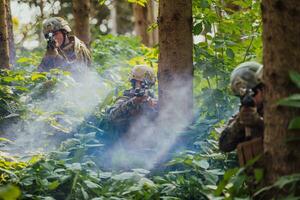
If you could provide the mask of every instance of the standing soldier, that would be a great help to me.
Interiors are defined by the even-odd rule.
[[[156,117],[158,109],[157,106],[157,101],[154,97],[153,91],[151,91],[151,87],[155,85],[156,80],[155,75],[153,69],[145,65],[136,65],[131,71],[129,79],[131,83],[132,87],[130,90],[125,90],[122,96],[118,98],[116,102],[112,107],[108,109],[107,114],[107,118],[109,123],[114,127],[116,132],[123,133],[127,132],[131,125],[138,119],[143,116],[149,119],[153,119]]]
[[[242,104],[239,113],[232,118],[229,122],[226,127],[222,132],[219,141],[219,146],[220,150],[224,152],[228,152],[232,151],[238,147],[238,154],[241,165],[244,165],[247,160],[251,159],[261,153],[262,153],[262,140],[264,127],[263,120],[263,89],[264,85],[261,81],[262,73],[262,67],[259,63],[253,62],[246,62],[239,65],[232,73],[230,78],[231,88],[235,96],[240,96]],[[243,150],[247,151],[251,151],[252,156],[248,159],[243,157]],[[250,140],[255,142],[244,142]],[[246,145],[240,145],[244,143]]]
[[[75,36],[70,35],[71,29],[67,21],[60,17],[53,17],[46,20],[43,24],[43,32],[47,41],[47,50],[45,55],[43,58],[41,63],[38,68],[39,71],[49,71],[53,68],[61,68],[73,72],[79,72],[86,69],[91,63],[91,54],[89,50],[84,43]]]

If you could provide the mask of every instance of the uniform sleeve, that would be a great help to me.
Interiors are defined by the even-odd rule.
[[[79,45],[75,44],[75,48],[77,49],[75,49],[77,60],[82,63],[83,63],[88,67],[90,67],[92,60],[91,52],[90,51],[82,41],[79,41]]]
[[[134,103],[133,98],[125,97],[120,97],[116,102],[114,106],[109,109],[108,108],[107,114],[108,112],[108,117],[109,121],[119,123],[125,121],[126,121],[140,111],[141,107],[139,104]]]
[[[90,50],[85,46],[84,46],[82,50],[82,57],[85,59],[83,59],[85,64],[89,67],[91,66],[92,58]]]
[[[240,142],[244,141],[245,137],[245,128],[243,125],[239,123],[238,115],[237,115],[227,124],[224,130],[223,130],[219,139],[219,149],[224,152],[229,152],[234,150]]]
[[[51,71],[49,70],[53,68],[62,67],[64,65],[65,61],[63,57],[59,55],[57,51],[52,49],[47,49],[47,50],[39,66],[38,67],[38,71],[40,72]]]

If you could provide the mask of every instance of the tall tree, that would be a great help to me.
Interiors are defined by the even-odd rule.
[[[74,0],[72,1],[73,5],[73,12],[75,23],[74,31],[76,36],[80,39],[89,47],[90,45],[90,27],[89,23],[90,9],[90,0]]]
[[[10,0],[6,0],[7,4],[6,11],[6,16],[8,32],[9,46],[9,51],[10,63],[13,64],[15,63],[15,55],[16,57],[15,48],[14,37],[13,28],[12,17],[11,13],[11,9]]]
[[[149,38],[147,32],[148,23],[147,19],[148,21],[147,15],[148,17],[148,7],[146,6],[142,6],[138,4],[133,4],[133,9],[135,25],[135,28],[134,28],[136,35],[141,37],[142,41],[143,44],[148,45],[149,41]]]
[[[8,35],[7,18],[7,1],[5,0],[0,0],[0,68],[9,68],[9,42]]]
[[[148,14],[147,19],[148,17],[148,27],[157,22],[158,12],[158,3],[154,0],[149,0],[147,4]],[[148,45],[151,46],[153,46],[157,44],[158,42],[158,29],[156,28],[148,32],[149,37],[149,41]]]
[[[265,99],[267,100],[265,110],[264,121],[265,119],[264,148],[266,154],[267,164],[267,175],[268,181],[273,182],[280,176],[288,174],[300,172],[300,148],[299,131],[292,130],[288,130],[288,124],[293,117],[300,115],[300,110],[280,106],[277,104],[278,100],[288,96],[297,92],[297,87],[289,80],[289,73],[291,70],[300,71],[300,0],[262,0],[263,32],[264,79],[266,84]],[[298,141],[292,139],[298,137]]]
[[[116,29],[118,28],[117,25],[117,14],[116,1],[113,1],[112,3],[112,7],[110,12],[111,16],[112,24],[111,30],[111,34],[116,35],[117,35],[118,30]]]
[[[138,4],[133,4],[133,10],[135,25],[134,29],[137,36],[140,36],[142,40],[142,43],[146,45],[147,46],[152,46],[158,42],[158,34],[157,30],[148,31],[149,26],[155,22],[156,22],[156,18],[157,16],[156,11],[157,7],[156,6],[156,2],[153,1],[155,0],[148,0],[147,4],[144,6],[142,6]]]
[[[186,118],[190,118],[192,115],[193,100],[193,95],[192,91],[193,87],[193,74],[192,51],[193,46],[192,31],[192,0],[175,0],[171,1],[167,0],[159,0],[159,46],[160,48],[158,74],[159,88],[159,104],[162,109],[166,108],[170,104],[174,105],[173,110],[178,112]]]

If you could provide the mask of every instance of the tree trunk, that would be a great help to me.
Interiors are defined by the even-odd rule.
[[[116,11],[117,15],[117,33],[120,34],[130,34],[134,28],[134,24],[132,20],[133,13],[132,4],[127,1],[115,0],[114,0],[115,2]]]
[[[299,130],[296,131],[288,130],[288,125],[292,118],[296,116],[300,116],[300,110],[276,105],[278,100],[300,91],[290,80],[289,73],[292,70],[300,72],[300,0],[262,0],[263,27],[263,42],[264,48],[263,52],[264,58],[264,79],[266,86],[265,96],[266,102],[264,121],[265,121],[264,144],[264,148],[266,156],[267,181],[274,182],[279,176],[300,172],[300,149]],[[294,137],[298,137],[298,140],[289,140]]]
[[[90,29],[89,22],[90,4],[90,0],[73,0],[73,12],[75,24],[74,31],[76,36],[81,40],[89,47],[90,45]]]
[[[148,14],[147,19],[148,17],[148,26],[154,24],[152,23],[156,23],[158,15],[158,7],[157,2],[153,0],[149,0],[148,5],[147,3]],[[152,47],[158,43],[158,29],[156,28],[148,32],[149,38],[149,40],[148,45]]]
[[[15,63],[15,55],[16,57],[15,48],[14,39],[13,28],[12,17],[11,13],[11,9],[10,0],[6,0],[7,4],[7,14],[6,12],[7,20],[8,33],[9,45],[9,51],[10,63],[13,64]]]
[[[6,10],[7,4],[6,0],[0,0],[0,68],[9,68],[9,48],[8,31],[6,14]]]
[[[142,43],[146,45],[147,47],[149,44],[149,39],[147,31],[148,25],[148,7],[146,6],[142,6],[137,4],[133,4],[133,11],[135,24],[135,28],[134,29],[137,36],[141,37],[142,41]]]
[[[159,0],[159,46],[160,48],[158,74],[159,88],[159,101],[160,109],[163,110],[170,105],[173,107],[169,109],[169,117],[179,117],[178,114],[183,119],[189,120],[193,114],[193,92],[192,94],[193,86],[193,75],[192,52],[193,45],[192,32],[192,0],[175,0],[171,1],[167,0]]]
[[[111,13],[110,11],[112,22],[111,34],[116,35],[117,35],[118,31],[117,20],[117,12],[116,1],[113,1],[112,4]]]
[[[44,21],[45,17],[44,9],[45,5],[45,0],[40,0],[40,2],[38,2],[38,6],[41,13],[39,18],[38,20],[40,21],[39,25],[38,40],[41,45],[44,40],[45,40],[43,32],[43,27],[42,22]]]

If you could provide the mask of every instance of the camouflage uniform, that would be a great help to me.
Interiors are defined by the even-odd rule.
[[[46,54],[44,56],[41,63],[38,68],[39,71],[49,71],[53,68],[61,68],[72,72],[80,70],[80,67],[84,69],[86,66],[90,66],[91,62],[91,54],[89,50],[84,43],[75,36],[69,36],[67,35],[69,42],[68,44],[64,44],[59,48],[47,48]],[[57,31],[61,30],[68,34],[71,30],[69,26],[65,20],[58,17],[54,17],[47,20],[44,24],[43,30],[45,35],[51,32]]]
[[[263,122],[263,106],[256,108],[250,108],[250,114],[241,111],[230,120],[229,121],[224,130],[223,130],[219,139],[219,149],[224,152],[228,152],[232,151],[236,148],[239,143],[246,141],[252,138],[261,137],[263,136],[264,127]],[[251,89],[262,83],[261,82],[262,65],[254,62],[245,62],[240,65],[232,72],[231,77],[231,88],[234,94],[241,97],[244,89]],[[246,125],[247,123],[247,127],[251,129],[251,137],[247,137],[245,133]],[[242,119],[244,114],[250,115],[251,119],[245,122]]]
[[[136,103],[134,100],[135,96],[133,95],[133,91],[129,90],[126,90],[123,95],[122,97],[118,98],[115,104],[107,111],[108,117],[108,121],[113,124],[114,127],[116,131],[121,132],[126,132],[130,128],[130,124],[133,124],[139,117],[143,116],[150,120],[152,120],[156,117],[157,113],[157,107],[152,107],[148,106],[147,102],[140,103]],[[152,97],[149,98],[153,98],[153,95]]]
[[[157,101],[154,97],[153,92],[146,90],[146,94],[147,98],[144,102],[137,102],[136,99],[134,87],[130,90],[125,90],[122,97],[119,97],[116,102],[112,107],[107,110],[106,115],[107,120],[112,126],[116,132],[123,133],[127,132],[131,125],[142,116],[148,118],[146,119],[153,120],[157,116],[158,110],[157,106],[150,106],[148,101]],[[144,69],[139,66],[135,68],[138,72],[134,71],[130,79],[140,80],[147,79],[152,79],[150,84],[151,85],[155,83],[155,78],[153,79],[154,74],[155,73],[151,72],[150,78],[147,78],[147,71],[145,77],[139,79],[139,69],[142,73]],[[147,70],[149,69],[145,68]],[[143,76],[145,75],[140,75]]]
[[[240,113],[236,115],[230,120],[229,121],[225,128],[222,132],[219,141],[219,146],[220,150],[224,152],[228,152],[232,151],[236,148],[239,143],[243,142],[252,138],[258,137],[262,137],[263,135],[264,130],[263,119],[262,120],[263,114],[263,109],[259,109],[261,110],[258,110],[258,115],[255,119],[251,128],[251,134],[252,132],[251,138],[247,138],[245,134],[245,125],[240,122]]]

